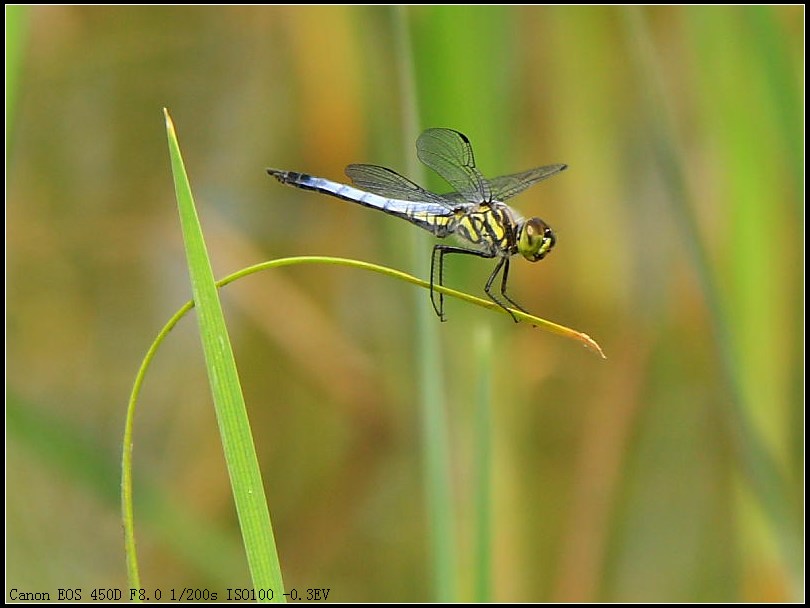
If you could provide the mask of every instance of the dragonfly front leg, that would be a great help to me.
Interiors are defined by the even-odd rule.
[[[513,312],[500,300],[492,293],[491,288],[499,272],[502,271],[501,286],[500,293],[506,301],[510,303],[515,308],[529,315],[529,313],[508,296],[506,292],[510,264],[510,260],[506,257],[502,257],[491,274],[485,286],[485,291],[491,299],[509,313],[516,324],[519,321]]]

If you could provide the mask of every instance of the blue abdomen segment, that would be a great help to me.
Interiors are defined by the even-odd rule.
[[[437,236],[443,237],[447,235],[448,222],[454,215],[453,209],[435,203],[419,202],[390,198],[367,192],[345,184],[303,173],[271,169],[267,169],[268,173],[283,183],[326,194],[384,212],[402,218],[431,232]]]

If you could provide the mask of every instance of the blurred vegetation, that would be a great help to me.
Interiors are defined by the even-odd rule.
[[[542,216],[558,233],[557,249],[539,265],[514,264],[511,293],[534,314],[583,330],[601,342],[607,362],[570,342],[449,299],[446,323],[434,322],[449,444],[449,493],[453,501],[453,598],[529,601],[782,601],[803,599],[804,355],[803,6],[678,8],[413,7],[405,10],[413,57],[402,58],[394,9],[382,7],[127,8],[55,7],[6,9],[7,421],[7,592],[126,586],[117,484],[125,405],[137,367],[158,329],[189,296],[161,110],[172,111],[217,277],[264,259],[295,255],[342,255],[412,270],[413,226],[355,206],[278,185],[263,173],[269,165],[340,179],[349,162],[374,162],[405,172],[414,153],[407,112],[423,127],[448,126],[467,133],[487,176],[563,161],[570,170],[515,200],[522,213]],[[430,600],[437,597],[423,478],[417,307],[431,308],[427,293],[377,276],[341,268],[308,266],[270,272],[227,286],[222,299],[261,462],[286,588],[330,588],[330,601]],[[142,580],[149,589],[246,587],[249,580],[194,322],[187,320],[173,332],[148,375],[135,429],[135,500]],[[451,260],[447,284],[480,294],[491,266],[478,260]],[[491,554],[480,560],[481,483],[491,489]],[[490,478],[482,468],[479,447],[492,456]],[[414,67],[410,82],[402,77],[403,58]]]

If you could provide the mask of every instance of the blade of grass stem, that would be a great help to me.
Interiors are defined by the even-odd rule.
[[[438,602],[456,601],[456,581],[457,577],[455,532],[453,528],[453,505],[449,437],[446,420],[446,409],[440,345],[432,314],[426,306],[416,306],[416,352],[419,383],[425,474],[424,478],[430,536],[435,597]],[[403,107],[404,142],[416,141],[419,113],[407,7],[393,8],[393,23],[396,39],[396,54]],[[412,232],[412,264],[414,268],[426,268],[428,262],[425,236]],[[408,173],[418,178],[422,172],[409,148],[405,151]]]
[[[249,567],[255,590],[273,589],[273,596],[265,599],[276,601],[284,601],[282,576],[260,470],[234,358],[208,255],[173,124],[169,115],[165,112],[172,168],[194,299],[198,312],[200,331],[222,442]]]
[[[476,403],[475,411],[473,444],[475,448],[474,511],[475,529],[474,560],[474,602],[486,603],[492,601],[492,479],[492,397],[493,351],[491,325],[481,325],[476,334],[477,368],[476,375],[478,383],[475,399]]]
[[[260,600],[284,601],[282,577],[264,490],[237,371],[203,236],[174,128],[168,112],[164,110],[172,169],[194,300],[197,307],[200,332],[218,423],[248,564],[255,590],[272,590],[272,596],[258,596]],[[131,586],[140,588],[135,550],[131,506],[131,472],[132,420],[128,414],[124,445],[122,498],[126,531],[127,557]],[[143,381],[140,374],[135,384]]]

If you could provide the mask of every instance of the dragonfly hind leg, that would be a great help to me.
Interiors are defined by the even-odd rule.
[[[430,280],[430,295],[432,304],[437,315],[442,323],[446,320],[443,313],[443,294],[439,292],[439,304],[436,303],[436,292],[434,291],[436,259],[439,257],[439,270],[438,285],[443,286],[443,245],[436,245],[433,249],[431,261]]]
[[[438,292],[438,306],[436,299],[436,293],[434,289],[434,285],[443,286],[443,278],[444,256],[447,254],[459,254],[472,255],[477,257],[490,258],[495,257],[489,253],[454,246],[442,245],[435,245],[432,253],[430,277],[430,283],[431,301],[435,311],[442,322],[446,321],[443,311],[444,298],[443,293]],[[498,266],[488,282],[486,288],[487,294],[500,306],[507,310],[509,310],[489,292],[489,288],[498,270],[503,263],[500,261]],[[436,277],[436,264],[438,258],[438,282],[435,281]],[[515,304],[508,297],[507,299],[510,303]]]

